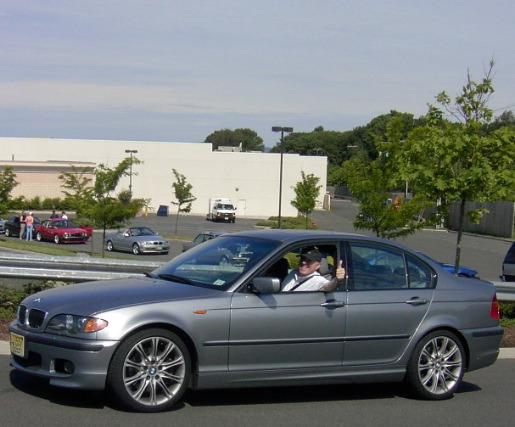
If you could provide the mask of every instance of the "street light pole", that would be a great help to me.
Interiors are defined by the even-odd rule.
[[[139,150],[133,150],[127,149],[126,148],[125,153],[129,153],[131,158],[130,168],[130,172],[129,179],[130,180],[129,185],[129,190],[131,198],[132,198],[132,175],[133,175],[132,171],[133,161],[133,155],[139,152],[137,151]]]
[[[279,197],[278,220],[278,228],[281,229],[281,218],[282,196],[282,192],[283,170],[283,152],[284,132],[289,133],[293,132],[293,127],[272,126],[272,132],[281,132],[280,143],[280,167],[279,190]]]

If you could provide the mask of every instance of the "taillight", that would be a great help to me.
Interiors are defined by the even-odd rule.
[[[499,319],[500,317],[499,308],[499,304],[496,295],[494,295],[492,299],[490,313],[491,318],[495,319]]]

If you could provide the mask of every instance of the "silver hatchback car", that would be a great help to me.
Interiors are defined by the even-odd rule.
[[[191,249],[144,277],[71,285],[38,293],[25,299],[19,307],[16,320],[10,325],[11,365],[18,370],[48,379],[55,386],[89,389],[109,389],[109,395],[129,409],[146,412],[167,410],[177,403],[188,388],[201,389],[357,382],[380,382],[403,381],[416,396],[436,400],[448,398],[458,389],[465,372],[489,366],[496,361],[502,335],[495,289],[491,283],[454,276],[433,261],[398,244],[379,239],[349,234],[313,231],[270,231],[245,232],[223,235]],[[306,250],[314,250],[323,257],[324,270],[313,274],[330,275],[338,264],[345,268],[345,276],[331,292],[282,291],[283,278],[299,266],[299,260]]]

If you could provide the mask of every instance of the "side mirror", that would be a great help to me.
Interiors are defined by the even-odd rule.
[[[255,277],[250,284],[250,288],[253,292],[261,294],[271,294],[280,292],[281,288],[281,284],[279,278],[271,277]]]

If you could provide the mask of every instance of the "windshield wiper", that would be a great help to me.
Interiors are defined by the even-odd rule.
[[[173,281],[190,285],[195,285],[193,282],[188,279],[183,277],[170,274],[158,274],[157,277],[164,280]]]

